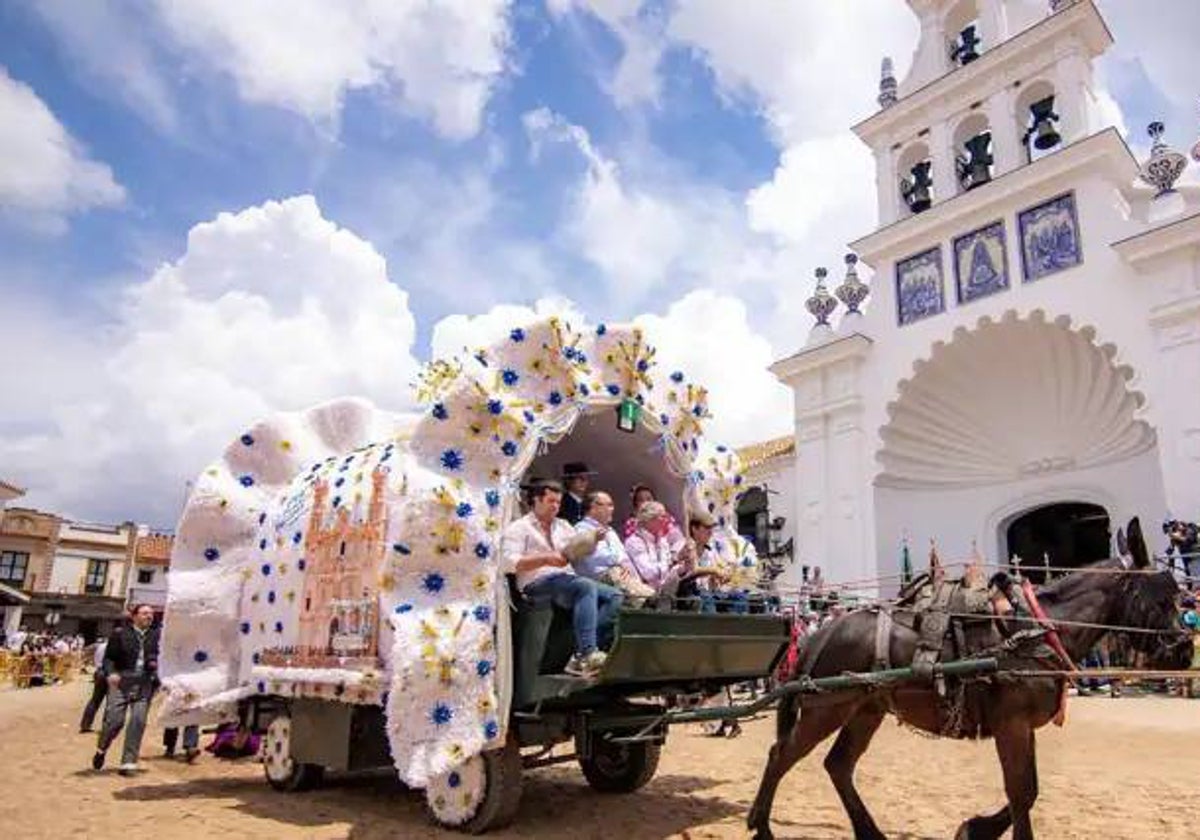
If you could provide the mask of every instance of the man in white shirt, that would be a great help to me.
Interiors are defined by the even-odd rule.
[[[613,621],[621,603],[621,593],[611,587],[575,574],[563,552],[574,536],[574,529],[564,520],[557,518],[563,496],[562,485],[552,481],[540,481],[530,489],[532,510],[512,523],[503,531],[502,556],[507,571],[515,573],[518,589],[533,602],[549,603],[572,612],[576,649],[565,669],[567,673],[580,676],[594,676],[603,666],[606,656],[599,648],[611,635]]]

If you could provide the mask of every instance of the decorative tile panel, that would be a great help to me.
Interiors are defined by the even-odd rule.
[[[1018,222],[1024,281],[1031,282],[1080,264],[1082,260],[1078,221],[1074,193],[1067,193],[1019,213]]]
[[[942,313],[945,309],[943,263],[940,245],[898,262],[896,266],[896,292],[898,321],[902,326],[932,315]]]
[[[953,246],[957,299],[960,305],[1007,289],[1009,285],[1005,229],[1002,221],[998,221],[954,239]]]

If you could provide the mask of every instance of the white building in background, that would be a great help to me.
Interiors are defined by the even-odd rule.
[[[801,563],[823,566],[828,580],[866,579],[897,573],[905,539],[919,563],[934,539],[943,558],[965,557],[975,545],[991,561],[1013,555],[1065,565],[1108,556],[1111,533],[1130,516],[1140,514],[1154,548],[1163,517],[1200,517],[1200,194],[1193,188],[1172,189],[1187,159],[1156,141],[1151,161],[1136,161],[1118,132],[1104,124],[1092,66],[1113,40],[1092,0],[1050,3],[1015,0],[908,0],[921,22],[921,37],[908,76],[897,84],[886,65],[878,112],[853,128],[875,155],[880,226],[849,246],[874,273],[868,294],[848,256],[847,277],[830,296],[823,282],[807,305],[818,321],[805,345],[771,369],[795,394],[795,436],[791,464],[775,464],[773,476],[794,481],[788,516],[794,525],[797,561],[788,577],[798,577]]]

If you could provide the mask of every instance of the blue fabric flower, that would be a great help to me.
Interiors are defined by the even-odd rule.
[[[649,368],[649,362],[644,359],[640,359],[637,364],[637,371],[645,373]]]
[[[477,675],[482,678],[487,677],[492,671],[492,663],[487,660],[481,660],[477,662],[476,669]]]
[[[611,383],[606,386],[607,393],[613,396],[617,396],[621,393],[621,389],[619,385]]]
[[[684,374],[680,371],[675,371],[670,374],[670,380],[676,384],[684,382]]]
[[[498,723],[494,720],[489,720],[484,725],[483,730],[485,738],[490,741],[496,738],[499,733],[499,728]]]
[[[284,628],[282,621],[275,621],[274,628],[276,633],[282,633]]]
[[[267,599],[269,604],[274,604],[276,600],[276,594],[273,590],[268,592],[268,596]]]
[[[693,407],[692,412],[694,416],[699,417],[703,415],[703,407],[698,404]]]
[[[537,419],[532,411],[526,409],[523,412],[523,417],[526,422],[532,424]]]
[[[254,651],[251,658],[253,664],[259,664],[261,660],[261,655],[259,651]],[[262,685],[260,682],[260,686]],[[262,690],[260,687],[260,691]]]
[[[306,561],[304,558],[300,558],[297,562],[297,567],[299,571],[304,571],[306,567]]]
[[[445,405],[439,402],[434,404],[431,410],[431,413],[435,420],[443,421],[447,419],[449,415]]]
[[[508,457],[512,457],[516,455],[518,450],[517,444],[513,441],[509,440],[510,441],[505,441],[501,448],[503,454]]]
[[[244,474],[238,478],[239,482],[243,487],[249,488],[254,485],[255,481],[252,475],[248,474]]]
[[[480,542],[475,545],[474,551],[476,556],[481,559],[486,559],[490,553],[490,548],[485,542]]]
[[[559,391],[555,390],[549,393],[548,398],[548,402],[553,406],[561,405],[563,398],[562,394]]]
[[[269,576],[271,572],[271,566],[268,562],[261,565],[261,571],[264,576]]]
[[[208,658],[208,653],[203,650],[198,650],[194,652],[193,658],[196,663],[204,663]]]
[[[437,594],[445,587],[445,579],[440,573],[434,572],[430,572],[425,575],[422,581],[422,585],[425,590],[431,594]]]
[[[490,507],[497,507],[500,505],[501,499],[499,491],[494,489],[490,489],[485,492],[485,498],[486,504]]]
[[[471,504],[467,502],[460,502],[456,508],[456,515],[460,518],[468,518],[473,512],[473,508]]]
[[[396,553],[407,556],[411,554],[411,548],[406,544],[402,542],[393,543],[393,549]]]
[[[450,706],[444,703],[439,702],[433,708],[430,713],[430,719],[435,725],[440,726],[447,724],[452,720],[454,713]]]
[[[261,525],[265,523],[267,516],[266,512],[261,512],[258,520],[258,524]]]
[[[409,612],[413,610],[413,605],[409,603],[403,603],[396,606],[394,612],[397,614],[404,614]]]
[[[447,778],[447,784],[451,789],[460,787],[461,783],[461,775],[457,772],[451,772]]]
[[[254,440],[253,436],[248,433],[246,433],[240,436],[240,441],[244,446],[250,446],[254,444]]]
[[[299,545],[302,540],[302,532],[298,531],[293,534],[292,541],[294,545]]]
[[[472,612],[475,619],[481,622],[486,622],[490,621],[492,613],[491,608],[486,605],[477,605]]]
[[[331,504],[332,507],[336,508],[340,506],[342,499],[340,495],[333,497]]]
[[[503,413],[504,409],[504,405],[502,401],[498,399],[490,399],[487,404],[487,408],[490,414],[494,415],[499,415]]]
[[[585,383],[579,383],[579,391],[581,395],[585,396],[589,395],[590,391],[589,386]]]
[[[601,336],[605,335],[607,331],[607,327],[603,322],[597,325],[595,332],[597,336]]]
[[[509,369],[502,370],[501,376],[503,384],[509,387],[515,386],[519,380],[519,375],[515,370]]]
[[[716,446],[716,451],[719,453],[724,453],[728,451],[725,445],[721,444]]]
[[[204,550],[203,555],[206,560],[210,562],[216,561],[221,556],[219,551],[216,547],[210,546]]]
[[[256,686],[257,690],[257,693],[262,694],[266,694],[266,686],[264,681],[258,681]]]
[[[242,634],[249,634],[251,630],[251,626],[249,622],[244,621],[240,624],[239,628]]]
[[[663,412],[659,417],[660,424],[666,426],[669,422],[669,416]]]
[[[268,542],[265,538],[260,540],[259,545],[259,550],[265,550],[267,546]]]
[[[345,482],[345,477],[339,477],[334,483],[334,488],[339,488],[343,486]]]
[[[453,449],[448,449],[442,452],[440,459],[440,463],[444,468],[452,471],[456,471],[462,468],[464,461],[461,451]]]
[[[510,333],[510,339],[515,343],[519,343],[524,341],[526,337],[524,330],[520,328],[514,328]]]

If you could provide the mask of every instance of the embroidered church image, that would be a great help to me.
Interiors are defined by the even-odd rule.
[[[312,506],[304,542],[305,573],[302,586],[297,639],[294,647],[266,652],[263,660],[268,664],[313,667],[378,666],[379,615],[376,591],[385,559],[388,521],[386,501],[387,469],[376,469],[371,473],[372,489],[365,513],[360,504],[345,506],[335,496],[331,513],[328,484],[322,481],[314,484]]]

